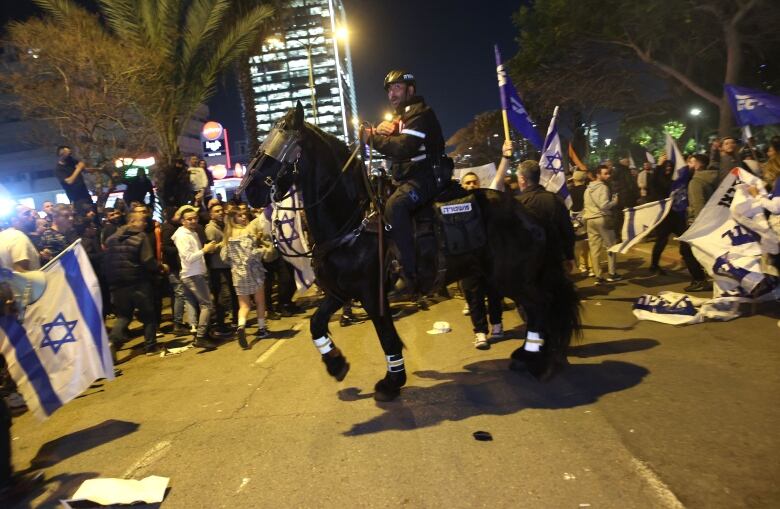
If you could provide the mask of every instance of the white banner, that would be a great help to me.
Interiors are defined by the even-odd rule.
[[[455,169],[453,172],[453,177],[461,181],[465,174],[472,172],[476,174],[480,181],[480,187],[486,187],[490,185],[497,171],[496,167],[494,163],[489,163],[485,165],[474,167]]]
[[[715,298],[735,298],[751,300],[774,289],[774,282],[761,269],[762,252],[776,254],[778,250],[778,239],[766,220],[762,207],[756,205],[757,201],[748,192],[749,186],[763,186],[761,179],[740,168],[734,168],[723,180],[693,224],[678,240],[690,243],[697,259],[713,278]]]

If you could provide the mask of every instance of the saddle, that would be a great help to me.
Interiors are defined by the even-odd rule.
[[[448,257],[467,256],[483,248],[487,242],[487,236],[480,206],[475,193],[466,191],[458,183],[452,183],[437,195],[433,201],[420,208],[413,217],[418,283],[425,294],[444,285]]]
[[[483,248],[487,242],[486,229],[478,199],[476,194],[465,190],[456,182],[450,182],[429,202],[420,207],[413,216],[414,239],[417,264],[417,280],[423,294],[428,293],[444,284],[447,267],[447,257],[460,256],[467,256]],[[365,231],[376,233],[379,227],[378,216],[374,215],[366,222]],[[387,179],[381,202],[390,196],[394,189]],[[394,258],[398,256],[391,256],[388,260],[388,269],[393,273]]]

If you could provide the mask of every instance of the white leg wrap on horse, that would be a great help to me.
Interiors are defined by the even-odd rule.
[[[326,354],[334,349],[334,345],[330,338],[326,336],[321,337],[321,338],[313,340],[314,344],[322,355]]]
[[[405,370],[404,361],[403,355],[392,355],[386,356],[387,364],[389,372],[400,372]]]
[[[540,336],[538,332],[528,331],[526,340],[524,346],[524,351],[535,352],[539,352],[541,347],[545,341]]]

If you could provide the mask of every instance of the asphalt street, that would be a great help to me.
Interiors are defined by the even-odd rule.
[[[373,384],[385,374],[385,360],[370,322],[343,328],[331,322],[333,338],[353,366],[343,383],[329,378],[310,339],[305,315],[269,323],[275,337],[256,342],[250,351],[242,351],[234,340],[207,354],[191,349],[164,357],[145,357],[138,338],[120,353],[122,375],[110,382],[101,381],[42,423],[28,412],[14,419],[12,431],[15,469],[40,468],[46,473],[47,482],[23,507],[51,507],[73,494],[83,480],[95,477],[142,478],[152,474],[171,478],[163,508],[344,507],[718,508],[780,508],[778,425],[780,421],[780,333],[777,304],[761,306],[756,314],[728,322],[678,327],[635,320],[630,307],[640,294],[682,288],[688,281],[679,269],[659,277],[647,277],[641,251],[618,263],[628,280],[602,287],[592,287],[592,279],[577,278],[583,298],[584,336],[571,351],[569,368],[548,384],[507,369],[509,353],[519,346],[524,329],[516,310],[503,313],[509,337],[486,351],[475,350],[469,318],[462,314],[463,299],[435,301],[428,310],[411,313],[395,322],[406,345],[405,355],[409,381],[398,401],[377,404],[372,397]],[[425,333],[436,320],[450,321],[452,332],[435,336]],[[488,431],[493,441],[475,441],[475,431]],[[666,266],[679,264],[672,255],[664,259]]]

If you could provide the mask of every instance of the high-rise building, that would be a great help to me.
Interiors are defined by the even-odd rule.
[[[357,113],[356,96],[349,45],[346,35],[346,15],[342,0],[292,0],[287,3],[286,10],[278,27],[270,32],[275,34],[264,42],[261,55],[253,56],[249,59],[251,81],[254,97],[254,108],[259,140],[264,139],[278,118],[291,108],[300,100],[305,109],[307,121],[315,124],[325,131],[341,137],[346,143],[356,139]]]

